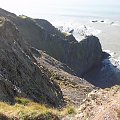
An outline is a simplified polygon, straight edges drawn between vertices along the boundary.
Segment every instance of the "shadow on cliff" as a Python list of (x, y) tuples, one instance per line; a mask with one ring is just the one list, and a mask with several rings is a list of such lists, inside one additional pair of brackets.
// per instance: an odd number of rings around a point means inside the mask
[(110, 57), (110, 56), (108, 57), (103, 59), (103, 60), (99, 66), (95, 67), (82, 77), (92, 84), (97, 87), (103, 88), (107, 88), (111, 87), (115, 85), (120, 85), (120, 69), (118, 68), (119, 64), (117, 60), (116, 62), (113, 58), (111, 62)]

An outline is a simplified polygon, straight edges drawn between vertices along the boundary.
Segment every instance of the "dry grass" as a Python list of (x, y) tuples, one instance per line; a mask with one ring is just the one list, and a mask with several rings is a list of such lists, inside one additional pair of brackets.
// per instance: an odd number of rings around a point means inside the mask
[(37, 119), (42, 120), (60, 120), (58, 119), (64, 116), (69, 114), (73, 114), (75, 113), (75, 109), (72, 107), (67, 107), (61, 110), (56, 109), (47, 107), (44, 105), (36, 103), (24, 98), (17, 98), (18, 103), (17, 103), (13, 106), (7, 104), (2, 102), (0, 102), (0, 118), (8, 118), (4, 120), (13, 120), (11, 119), (20, 120), (39, 120)]

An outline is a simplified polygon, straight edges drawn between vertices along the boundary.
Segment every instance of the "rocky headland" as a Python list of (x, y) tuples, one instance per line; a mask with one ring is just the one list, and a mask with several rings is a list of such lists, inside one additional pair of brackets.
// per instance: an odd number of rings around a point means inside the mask
[[(103, 63), (104, 54), (99, 39), (93, 35), (87, 36), (79, 42), (75, 38), (73, 35), (66, 35), (60, 31), (47, 21), (42, 19), (33, 19), (24, 15), (18, 16), (2, 9), (0, 9), (0, 102), (0, 119), (5, 120), (9, 119), (24, 120), (28, 120), (51, 119), (55, 120), (62, 119), (67, 119), (67, 117), (62, 117), (66, 115), (59, 115), (54, 112), (54, 116), (51, 112), (51, 110), (46, 110), (47, 108), (44, 107), (46, 111), (45, 116), (42, 114), (39, 116), (36, 110), (40, 110), (41, 110), (39, 104), (43, 104), (47, 106), (52, 107), (59, 109), (62, 109), (63, 107), (71, 105), (76, 107), (80, 106), (83, 102), (93, 90), (98, 90), (100, 86), (92, 83), (91, 80), (95, 70), (102, 67)], [(29, 115), (35, 114), (36, 115), (30, 119), (28, 114), (18, 105), (23, 103), (23, 106), (29, 108), (34, 111)], [(15, 114), (15, 116), (2, 108), (6, 106), (4, 102), (11, 104), (8, 109), (13, 112), (17, 104), (19, 109)], [(74, 109), (69, 109), (67, 113), (74, 113)], [(26, 99), (32, 101), (30, 104)], [(38, 105), (37, 109), (32, 108)], [(100, 72), (97, 72), (96, 76)], [(98, 79), (103, 80), (99, 77)], [(28, 106), (27, 105), (26, 103), (29, 103)], [(112, 86), (112, 82), (110, 85)], [(21, 97), (23, 100), (22, 102)]]

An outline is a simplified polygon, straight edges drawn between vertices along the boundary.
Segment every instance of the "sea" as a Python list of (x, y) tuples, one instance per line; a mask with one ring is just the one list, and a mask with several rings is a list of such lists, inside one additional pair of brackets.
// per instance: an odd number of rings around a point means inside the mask
[(45, 18), (50, 20), (53, 19), (53, 20), (59, 18), (63, 18), (64, 20), (65, 16), (67, 19), (68, 17), (73, 18), (80, 19), (84, 19), (89, 18), (87, 19), (94, 18), (103, 18), (107, 19), (120, 20), (120, 0), (83, 0), (61, 0), (61, 2), (56, 2), (53, 4), (47, 4), (45, 7), (37, 8), (37, 12), (34, 12), (34, 8), (33, 7), (34, 16), (40, 17), (41, 18)]

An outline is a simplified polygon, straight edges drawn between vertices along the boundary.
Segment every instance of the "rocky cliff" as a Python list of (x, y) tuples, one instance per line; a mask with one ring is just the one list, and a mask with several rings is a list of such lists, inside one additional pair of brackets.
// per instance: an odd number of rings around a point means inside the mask
[(8, 12), (1, 9), (0, 10), (0, 15), (10, 19), (10, 20), (14, 22), (14, 23), (18, 28), (20, 32), (24, 38), (31, 46), (40, 50), (46, 51), (46, 53), (58, 60), (66, 64), (79, 76), (81, 76), (89, 70), (96, 65), (100, 63), (102, 55), (102, 51), (100, 43), (98, 38), (94, 36), (88, 36), (83, 40), (79, 42), (77, 42), (73, 36), (66, 36), (59, 31), (47, 21), (45, 20), (38, 19), (34, 19), (24, 16), (19, 16), (19, 17), (13, 14)]
[[(96, 65), (100, 63), (102, 54), (101, 44), (100, 46), (99, 40), (97, 37), (93, 36), (88, 36), (83, 40), (81, 42), (77, 42), (74, 37), (70, 37), (59, 34), (56, 34), (58, 31), (54, 29), (54, 33), (51, 29), (52, 33), (47, 30), (46, 31), (46, 27), (43, 31), (38, 34), (43, 37), (38, 40), (37, 41), (34, 37), (34, 41), (29, 39), (32, 39), (30, 38), (29, 38), (25, 35), (23, 35), (28, 41), (32, 46), (38, 49), (40, 49), (44, 51), (46, 51), (46, 53), (58, 60), (66, 64), (79, 76), (80, 76), (86, 72), (91, 68)], [(37, 21), (37, 25), (38, 24), (43, 27), (40, 22)], [(34, 33), (35, 32), (31, 30), (30, 32)], [(41, 30), (40, 26), (38, 29)], [(47, 21), (46, 24), (49, 24)], [(35, 22), (36, 24), (36, 21)]]
[(28, 48), (25, 44), (23, 39), (19, 33), (19, 31), (15, 25), (9, 20), (7, 18), (1, 17), (0, 18), (0, 101), (5, 101), (13, 104), (15, 103), (15, 99), (14, 99), (16, 96), (21, 97), (26, 97), (35, 101), (40, 102), (46, 103), (55, 106), (59, 106), (62, 101), (62, 93), (59, 87), (59, 86), (49, 79), (48, 75), (44, 71), (44, 69), (40, 68), (32, 55), (32, 54)]
[(50, 56), (44, 52), (40, 50), (36, 49), (32, 47), (31, 49), (32, 53), (38, 64), (38, 65), (42, 67), (48, 71), (49, 71), (50, 75), (49, 75), (51, 80), (55, 81), (60, 87), (63, 94), (63, 96), (65, 104), (66, 104), (69, 103), (67, 104), (79, 105), (89, 92), (93, 90), (95, 87), (84, 79), (80, 78), (75, 75), (74, 74), (74, 73), (71, 68), (70, 68), (65, 64), (64, 64)]
[[(97, 88), (94, 86), (101, 87), (111, 87), (112, 85), (119, 84), (119, 75), (120, 71), (115, 65), (111, 65), (109, 59), (107, 59), (106, 54), (103, 55), (101, 45), (98, 38), (94, 36), (87, 36), (79, 42), (75, 39), (73, 35), (63, 34), (50, 23), (48, 21), (40, 19), (33, 19), (23, 15), (19, 16), (4, 10), (0, 8), (0, 119), (10, 120), (8, 119), (24, 120), (28, 119), (32, 120), (36, 120), (40, 119), (44, 120), (48, 119), (57, 120), (61, 119), (64, 120), (79, 120), (77, 119), (86, 120), (96, 120), (113, 119), (118, 120), (120, 117), (120, 87), (118, 86), (113, 87), (104, 89)], [(57, 107), (61, 109), (52, 109), (50, 106)], [(6, 102), (12, 104), (16, 104), (12, 106), (2, 102)], [(105, 60), (101, 62), (101, 58), (105, 58)], [(100, 64), (102, 64), (98, 67), (94, 67)], [(83, 75), (84, 79), (79, 77)], [(62, 109), (63, 106), (67, 108)], [(111, 69), (114, 67), (116, 69)], [(118, 82), (116, 79), (117, 76)], [(91, 82), (92, 84), (88, 83)]]

